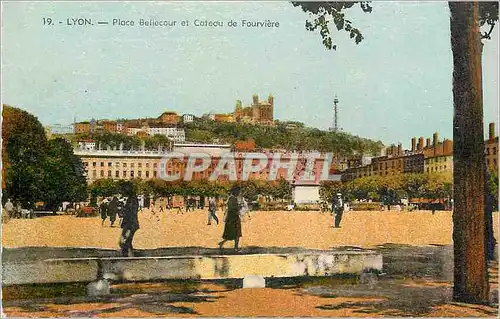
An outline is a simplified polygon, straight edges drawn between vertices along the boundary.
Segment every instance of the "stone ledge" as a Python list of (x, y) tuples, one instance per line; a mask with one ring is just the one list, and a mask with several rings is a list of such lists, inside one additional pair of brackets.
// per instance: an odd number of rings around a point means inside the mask
[(3, 285), (41, 283), (89, 282), (104, 278), (114, 281), (144, 281), (174, 279), (239, 279), (253, 275), (265, 277), (327, 276), (337, 274), (359, 274), (373, 270), (382, 271), (382, 255), (373, 251), (322, 251), (310, 253), (265, 254), (229, 255), (144, 257), (123, 258), (119, 257), (97, 258), (81, 258), (49, 259), (26, 264), (18, 263), (4, 263), (3, 268)]

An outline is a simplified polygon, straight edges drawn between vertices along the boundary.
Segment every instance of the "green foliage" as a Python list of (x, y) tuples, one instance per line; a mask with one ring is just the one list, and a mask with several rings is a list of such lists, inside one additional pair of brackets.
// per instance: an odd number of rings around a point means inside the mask
[[(377, 154), (384, 145), (379, 141), (377, 142), (371, 140), (362, 138), (341, 132), (330, 132), (324, 131), (314, 128), (306, 128), (302, 123), (294, 122), (278, 122), (275, 127), (253, 125), (237, 123), (220, 123), (207, 120), (205, 121), (201, 120), (194, 122), (185, 124), (188, 140), (207, 143), (216, 142), (227, 143), (231, 144), (238, 140), (254, 139), (258, 148), (265, 148), (284, 149), (301, 151), (302, 150), (316, 150), (324, 152), (332, 152), (339, 155), (368, 154)], [(292, 130), (285, 128), (290, 123), (296, 124), (297, 128)]]
[(3, 139), (2, 162), (5, 173), (5, 184), (4, 195), (15, 200), (20, 200), (24, 207), (28, 207), (39, 201), (45, 202), (49, 208), (56, 209), (64, 201), (78, 201), (86, 199), (87, 195), (86, 190), (87, 185), (81, 160), (73, 154), (72, 146), (64, 139), (58, 138), (47, 141), (43, 127), (35, 117), (27, 112), (4, 104), (3, 109), (3, 118), (2, 135)]
[(47, 205), (55, 211), (63, 201), (68, 201), (72, 202), (85, 200), (87, 197), (87, 183), (85, 178), (83, 165), (79, 157), (74, 155), (72, 146), (65, 140), (61, 138), (56, 138), (48, 142), (45, 160), (43, 166), (43, 183), (42, 185), (44, 192), (43, 198)]
[(2, 147), (2, 161), (4, 172), (5, 183), (4, 196), (20, 201), (25, 208), (30, 202), (31, 204), (43, 199), (43, 166), (47, 142), (44, 130), (37, 118), (27, 112), (17, 108), (6, 105), (3, 105), (3, 112), (2, 135), (3, 140)]
[(499, 192), (499, 182), (498, 171), (491, 171), (487, 176), (488, 180), (487, 180), (489, 192), (489, 198), (491, 201), (491, 205), (493, 206), (493, 210), (496, 211), (498, 210), (498, 206), (499, 204), (498, 200)]
[(363, 12), (371, 13), (372, 8), (367, 1), (363, 1), (359, 2), (292, 2), (293, 6), (300, 6), (304, 12), (310, 13), (313, 17), (312, 21), (307, 19), (305, 26), (308, 31), (314, 31), (319, 30), (319, 32), (325, 47), (330, 50), (336, 50), (336, 46), (333, 42), (330, 29), (332, 22), (335, 28), (339, 31), (343, 30), (348, 33), (350, 38), (354, 40), (357, 45), (363, 40), (363, 36), (359, 30), (353, 26), (352, 22), (348, 19), (343, 11), (352, 7), (357, 3), (358, 3)]
[(366, 200), (379, 201), (385, 204), (396, 204), (403, 198), (448, 199), (452, 197), (453, 182), (451, 173), (433, 173), (429, 174), (402, 174), (386, 176), (371, 176), (359, 178), (345, 182), (322, 182), (320, 186), (320, 199), (325, 202), (330, 202), (332, 197), (338, 192), (342, 193), (344, 198), (348, 201), (359, 200)]
[(121, 145), (124, 150), (136, 149), (135, 150), (141, 149), (144, 145), (145, 150), (156, 150), (160, 147), (163, 149), (170, 149), (171, 145), (171, 141), (166, 136), (158, 134), (151, 136), (141, 137), (135, 136), (130, 136), (125, 134), (104, 132), (106, 133), (101, 133), (89, 134), (85, 133), (81, 134), (77, 134), (70, 136), (73, 145), (77, 145), (78, 141), (90, 139), (95, 140), (97, 147), (104, 149), (119, 149)]
[[(222, 198), (226, 197), (230, 188), (236, 185), (240, 188), (240, 193), (249, 201), (256, 201), (259, 195), (275, 200), (289, 200), (291, 197), (291, 185), (285, 179), (271, 182), (259, 180), (240, 181), (232, 183), (203, 180), (198, 180), (186, 181), (182, 180), (176, 181), (167, 181), (160, 179), (153, 179), (147, 180), (135, 179), (131, 181), (137, 194), (149, 194), (155, 197), (171, 197), (176, 195), (185, 197), (190, 196), (202, 196), (206, 197), (211, 196)], [(111, 179), (98, 179), (89, 186), (89, 190), (92, 198), (96, 198), (100, 196), (110, 196), (114, 194), (121, 193), (121, 185), (126, 181), (120, 180), (115, 181)]]

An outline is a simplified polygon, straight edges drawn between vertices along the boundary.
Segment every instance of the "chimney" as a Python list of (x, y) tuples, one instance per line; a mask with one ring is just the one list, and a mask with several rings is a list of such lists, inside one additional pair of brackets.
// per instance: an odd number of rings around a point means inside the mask
[(495, 139), (495, 123), (493, 122), (491, 123), (489, 123), (489, 140), (491, 141)]
[(413, 137), (411, 140), (411, 151), (412, 153), (415, 152), (416, 148), (416, 137)]
[(433, 147), (436, 148), (438, 143), (438, 134), (436, 131), (433, 135)]
[(422, 151), (423, 147), (424, 139), (423, 137), (420, 137), (419, 140), (417, 147), (418, 152), (419, 151)]
[(427, 138), (426, 141), (426, 148), (430, 148), (430, 143), (431, 139), (429, 138)]
[(401, 156), (403, 153), (402, 149), (402, 145), (400, 142), (398, 145), (398, 156)]
[(444, 155), (449, 155), (453, 153), (453, 144), (451, 140), (445, 139), (443, 142), (443, 151)]

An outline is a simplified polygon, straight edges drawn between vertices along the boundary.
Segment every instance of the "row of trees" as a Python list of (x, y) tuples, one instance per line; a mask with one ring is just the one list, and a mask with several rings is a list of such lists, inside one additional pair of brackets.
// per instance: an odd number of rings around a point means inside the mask
[(134, 149), (138, 150), (143, 147), (147, 150), (156, 150), (160, 147), (163, 149), (169, 149), (171, 146), (171, 140), (164, 135), (158, 134), (151, 136), (142, 136), (140, 137), (135, 135), (131, 136), (124, 134), (104, 132), (89, 134), (91, 133), (76, 134), (67, 137), (75, 144), (81, 140), (91, 139), (95, 141), (97, 145), (103, 149), (111, 148), (112, 149), (119, 149), (121, 145), (126, 150)]
[[(162, 197), (183, 196), (181, 197), (196, 196), (208, 197), (210, 196), (224, 198), (232, 187), (238, 186), (242, 195), (249, 201), (257, 201), (259, 194), (268, 200), (279, 200), (283, 201), (291, 199), (291, 187), (287, 180), (282, 179), (277, 181), (267, 181), (255, 180), (232, 182), (223, 182), (203, 180), (183, 181), (167, 181), (160, 179), (143, 180), (141, 179), (132, 179), (135, 190), (138, 194), (146, 194), (154, 196), (155, 198)], [(97, 197), (102, 196), (110, 196), (114, 194), (121, 193), (122, 186), (124, 181), (119, 180), (115, 181), (108, 179), (98, 179), (89, 186), (89, 190), (91, 195), (91, 202), (96, 202)]]
[(234, 123), (220, 123), (208, 120), (201, 119), (194, 122), (185, 124), (187, 139), (192, 141), (208, 143), (217, 141), (221, 142), (232, 143), (237, 140), (244, 140), (251, 138), (255, 140), (257, 148), (269, 148), (293, 150), (317, 150), (327, 152), (332, 152), (341, 156), (347, 156), (355, 154), (378, 154), (383, 146), (382, 142), (363, 138), (342, 132), (334, 132), (326, 131), (315, 128), (309, 128), (300, 123), (292, 122), (297, 127), (291, 130), (287, 128), (288, 122), (278, 122), (274, 127)]
[(400, 202), (404, 198), (410, 199), (415, 198), (438, 199), (451, 199), (453, 195), (453, 181), (451, 173), (415, 173), (411, 174), (402, 174), (387, 176), (371, 176), (359, 178), (346, 182), (322, 182), (320, 189), (320, 196), (322, 200), (329, 201), (335, 193), (341, 192), (347, 201), (360, 200), (366, 200), (379, 201), (388, 204), (395, 204)]
[(87, 199), (87, 185), (81, 160), (73, 154), (72, 146), (64, 139), (58, 138), (48, 141), (41, 123), (32, 115), (25, 111), (3, 104), (2, 147), (2, 183), (3, 199), (9, 198), (16, 201), (20, 201), (23, 207), (32, 207), (37, 202), (44, 202), (47, 209), (55, 210), (63, 201), (81, 201)]

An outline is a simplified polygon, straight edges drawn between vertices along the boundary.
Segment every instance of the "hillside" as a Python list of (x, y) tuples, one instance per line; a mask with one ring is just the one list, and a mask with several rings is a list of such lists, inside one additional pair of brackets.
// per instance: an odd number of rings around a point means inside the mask
[[(363, 138), (342, 132), (332, 132), (306, 127), (302, 123), (294, 122), (280, 122), (274, 127), (248, 125), (232, 123), (218, 123), (208, 120), (198, 120), (198, 121), (184, 124), (186, 131), (186, 139), (190, 141), (210, 143), (210, 142), (229, 143), (231, 144), (238, 140), (254, 139), (258, 148), (265, 148), (295, 150), (316, 150), (324, 152), (332, 152), (339, 155), (366, 154), (378, 154), (380, 150), (383, 146), (382, 142)], [(295, 127), (290, 130), (290, 124)]]

